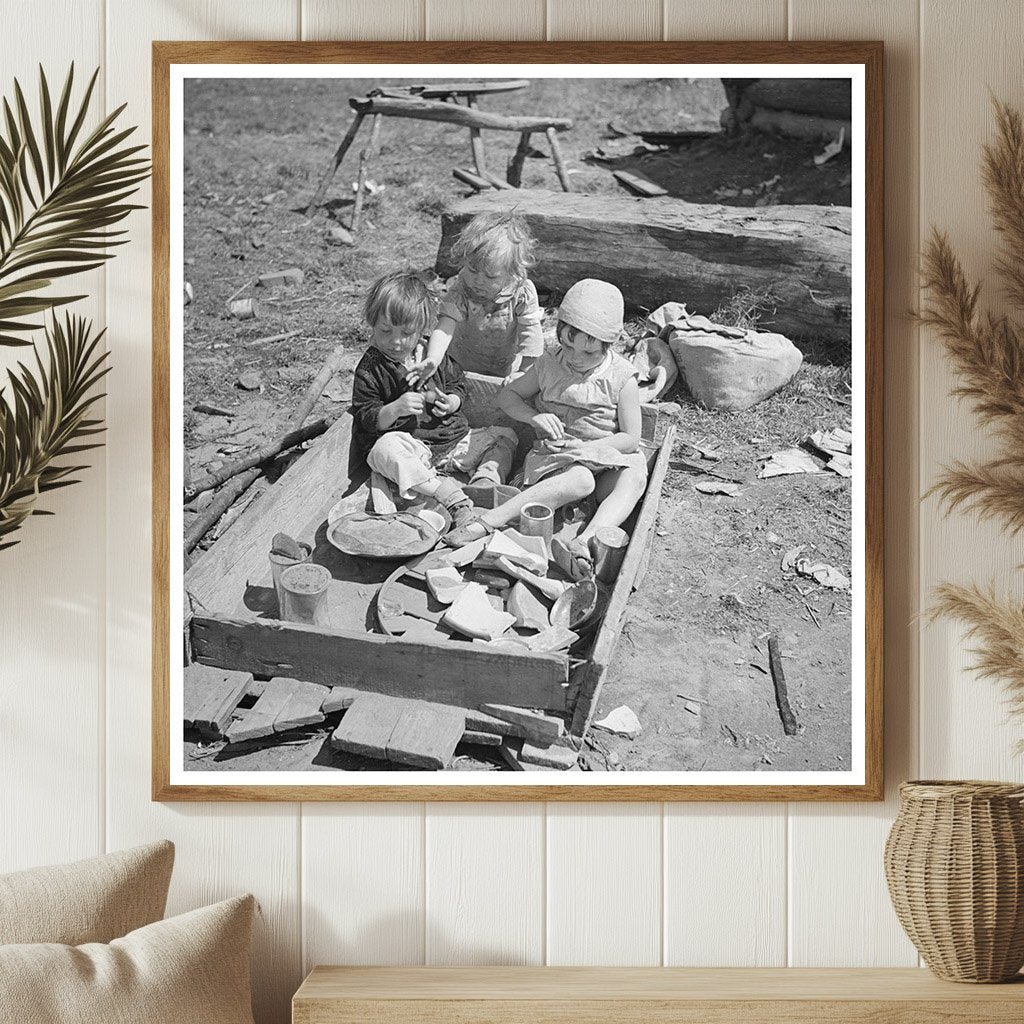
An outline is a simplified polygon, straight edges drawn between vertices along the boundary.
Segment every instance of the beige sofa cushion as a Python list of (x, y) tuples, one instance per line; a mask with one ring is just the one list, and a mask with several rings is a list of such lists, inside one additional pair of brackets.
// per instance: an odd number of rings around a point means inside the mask
[(93, 943), (76, 946), (52, 944), (21, 944), (0, 946), (0, 1020), (32, 1024), (253, 1024), (251, 1005), (250, 943), (255, 904), (252, 896), (242, 896), (148, 925), (108, 944)]
[(163, 918), (174, 857), (174, 845), (167, 840), (68, 864), (40, 867), (0, 876), (0, 944), (44, 942), (77, 945), (90, 942), (107, 942)]

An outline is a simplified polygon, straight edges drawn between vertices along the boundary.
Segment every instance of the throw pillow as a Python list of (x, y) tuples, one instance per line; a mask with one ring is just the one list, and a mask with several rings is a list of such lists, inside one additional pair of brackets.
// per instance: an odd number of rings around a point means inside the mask
[(140, 1024), (253, 1024), (251, 1005), (250, 943), (255, 904), (252, 896), (242, 896), (148, 925), (108, 944), (93, 943), (76, 946), (52, 944), (21, 944), (0, 946), (0, 1020), (31, 1024)]
[(167, 840), (72, 863), (35, 868), (0, 876), (0, 944), (23, 943), (60, 943), (75, 945), (91, 942), (107, 942), (163, 918), (174, 857), (174, 845)]

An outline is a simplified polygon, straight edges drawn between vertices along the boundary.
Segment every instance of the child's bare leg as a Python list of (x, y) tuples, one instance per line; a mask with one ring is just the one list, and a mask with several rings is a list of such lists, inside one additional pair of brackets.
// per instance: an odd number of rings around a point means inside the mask
[(607, 470), (598, 477), (594, 494), (599, 503), (596, 513), (578, 536), (578, 540), (586, 542), (602, 527), (619, 526), (629, 517), (646, 489), (647, 473), (639, 466), (628, 466), (618, 470)]
[[(479, 516), (479, 522), (493, 529), (502, 528), (517, 518), (524, 507), (532, 503), (541, 503), (555, 509), (587, 496), (594, 491), (595, 483), (593, 473), (584, 466), (574, 465), (558, 473), (550, 475), (497, 507), (486, 511)], [(486, 531), (480, 525), (471, 523), (464, 529), (448, 536), (454, 547), (467, 543), (485, 535)]]
[(509, 478), (518, 439), (512, 430), (501, 430), (482, 455), (472, 474), (471, 484), (487, 483), (502, 484)]

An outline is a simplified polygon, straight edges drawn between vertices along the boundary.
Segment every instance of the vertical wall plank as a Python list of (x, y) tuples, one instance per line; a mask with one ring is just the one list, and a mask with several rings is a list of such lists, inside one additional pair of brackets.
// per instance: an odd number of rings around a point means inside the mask
[(425, 37), (429, 40), (497, 40), (510, 41), (543, 39), (545, 35), (545, 0), (520, 0), (516, 3), (510, 3), (505, 0), (426, 0), (426, 16)]
[(665, 38), (671, 40), (740, 40), (785, 39), (787, 30), (786, 22), (787, 0), (719, 0), (711, 5), (700, 0), (665, 0)]
[[(133, 244), (108, 273), (109, 343), (116, 356), (109, 392), (108, 546), (117, 555), (108, 559), (108, 733), (108, 839), (112, 849), (163, 835), (177, 842), (177, 857), (169, 909), (173, 912), (243, 891), (254, 892), (264, 911), (254, 944), (255, 1011), (261, 1024), (287, 1020), (290, 996), (299, 981), (299, 925), (296, 895), (299, 859), (298, 808), (294, 805), (169, 805), (150, 802), (150, 462), (148, 441), (150, 418), (150, 222), (144, 214), (132, 221)], [(128, 100), (128, 116), (140, 123), (143, 141), (150, 138), (150, 43), (151, 39), (293, 38), (298, 27), (298, 0), (275, 0), (244, 8), (225, 0), (213, 0), (188, 5), (107, 0), (108, 106)]]
[(661, 40), (663, 33), (663, 0), (635, 0), (627, 5), (615, 0), (547, 0), (547, 38), (553, 40)]
[(426, 886), (427, 902), (426, 963), (433, 965), (479, 964), (544, 964), (545, 820), (543, 804), (428, 804), (426, 824)]
[[(76, 476), (82, 483), (46, 494), (37, 505), (55, 515), (32, 517), (14, 536), (20, 543), (0, 553), (0, 652), (3, 682), (0, 691), (0, 778), (4, 778), (0, 801), (0, 872), (51, 862), (77, 859), (103, 852), (103, 720), (104, 664), (105, 453), (100, 449), (82, 458), (92, 466)], [(41, 0), (27, 17), (14, 19), (5, 35), (0, 73), (0, 92), (13, 103), (14, 78), (20, 81), (33, 116), (37, 112), (38, 64), (44, 65), (52, 93), (59, 94), (70, 63), (76, 62), (77, 103), (93, 70), (103, 63), (103, 0)], [(68, 311), (92, 319), (98, 329), (104, 324), (103, 271), (75, 277), (65, 291), (90, 295)], [(0, 387), (9, 396), (6, 367), (35, 363), (30, 348), (0, 348)], [(98, 124), (103, 102), (101, 84), (92, 102), (89, 125)], [(27, 336), (45, 348), (42, 331)]]
[(380, 39), (411, 40), (424, 38), (426, 0), (376, 0), (372, 3), (362, 4), (348, 3), (340, 4), (335, 0), (302, 0), (302, 38), (312, 40), (376, 40)]
[(425, 954), (424, 881), (424, 817), (422, 804), (353, 804), (335, 807), (329, 804), (302, 805), (302, 908), (304, 973), (317, 963), (401, 965), (423, 963)]
[(657, 966), (663, 963), (663, 909), (662, 804), (552, 804), (548, 806), (548, 850), (547, 883), (548, 903), (547, 946), (548, 963), (556, 965), (591, 965)]
[[(984, 282), (983, 297), (1000, 305), (999, 282), (990, 269), (997, 245), (980, 180), (981, 146), (995, 135), (989, 92), (1020, 109), (1024, 104), (1024, 6), (1011, 0), (949, 0), (924, 4), (921, 29), (921, 192), (922, 230), (941, 226), (964, 261), (967, 274)], [(1020, 718), (1008, 719), (1006, 702), (997, 683), (978, 679), (966, 669), (971, 662), (959, 624), (943, 620), (923, 627), (921, 654), (921, 768), (927, 777), (1022, 779), (1021, 762), (1013, 747), (1024, 735)], [(1024, 580), (1017, 567), (1024, 561), (1024, 538), (1010, 539), (993, 523), (979, 523), (972, 515), (941, 516), (937, 501), (931, 497), (921, 505), (921, 603), (927, 608), (933, 586), (941, 581), (994, 583), (1019, 601), (1024, 593)], [(992, 450), (991, 435), (970, 413), (968, 405), (948, 396), (953, 378), (931, 331), (922, 332), (920, 473), (922, 490), (933, 483), (941, 467), (959, 459), (969, 462)]]
[[(782, 965), (786, 955), (786, 813), (784, 805), (749, 805), (703, 806), (688, 804), (665, 805), (665, 963), (677, 965)], [(781, 39), (786, 35), (785, 0), (733, 0), (711, 5), (684, 0), (667, 0), (665, 7), (665, 37), (669, 39)]]
[(886, 747), (887, 802), (880, 805), (790, 805), (790, 963), (795, 966), (841, 965), (904, 966), (917, 964), (916, 952), (900, 928), (891, 909), (882, 871), (882, 848), (896, 809), (898, 784), (916, 772), (917, 671), (916, 604), (916, 459), (917, 413), (913, 385), (917, 375), (917, 337), (907, 313), (916, 303), (918, 248), (917, 200), (918, 0), (790, 0), (791, 38), (882, 39), (886, 43), (885, 160), (886, 212), (885, 432), (886, 488)]
[(753, 804), (693, 805), (668, 805), (665, 810), (665, 964), (677, 966), (786, 966), (786, 809), (784, 805)]

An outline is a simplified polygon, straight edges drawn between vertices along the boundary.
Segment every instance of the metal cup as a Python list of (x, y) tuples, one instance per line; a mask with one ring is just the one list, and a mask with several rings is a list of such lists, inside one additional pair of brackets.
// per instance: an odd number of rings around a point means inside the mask
[(308, 562), (294, 564), (283, 569), (281, 576), (281, 586), (283, 593), (282, 618), (287, 621), (309, 624), (323, 625), (326, 612), (328, 588), (332, 577), (330, 571), (326, 567)]
[(520, 532), (527, 536), (539, 536), (543, 538), (549, 550), (554, 530), (554, 513), (552, 508), (541, 503), (530, 503), (523, 507), (520, 514), (519, 525)]
[(312, 549), (310, 544), (303, 542), (298, 542), (299, 546), (305, 551), (305, 556), (301, 559), (297, 560), (289, 556), (277, 554), (272, 551), (269, 556), (274, 589), (276, 594), (279, 616), (283, 618), (284, 599), (280, 581), (281, 575), (284, 569), (295, 564), (301, 564), (309, 561)]
[(629, 535), (619, 527), (606, 526), (597, 530), (591, 541), (591, 548), (594, 558), (594, 567), (595, 577), (599, 582), (610, 584), (616, 579), (621, 568), (629, 542)]

